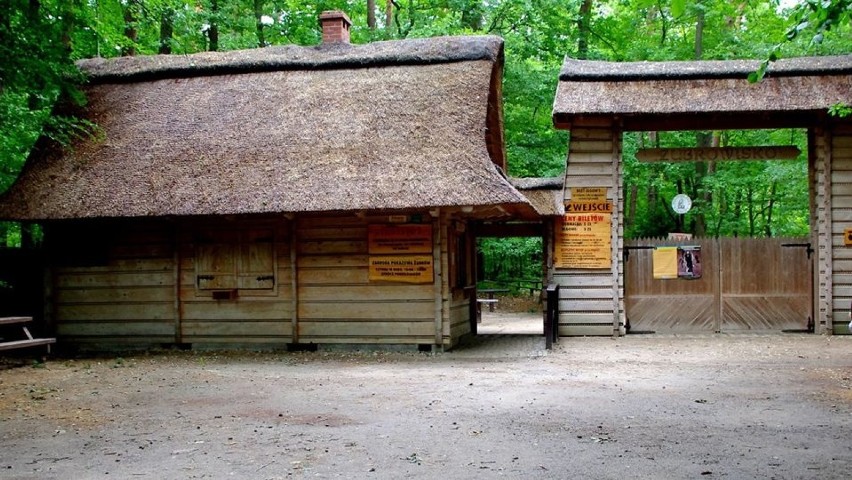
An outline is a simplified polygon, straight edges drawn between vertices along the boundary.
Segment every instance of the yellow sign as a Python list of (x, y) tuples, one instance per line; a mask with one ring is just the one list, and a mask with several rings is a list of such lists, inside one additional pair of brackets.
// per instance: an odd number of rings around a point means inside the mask
[(611, 246), (611, 227), (612, 217), (610, 213), (566, 213), (557, 232), (557, 238), (555, 246), (555, 267), (560, 268), (573, 268), (588, 269), (611, 268), (612, 263)]
[(607, 187), (574, 187), (570, 189), (571, 193), (570, 201), (577, 203), (589, 203), (606, 202)]
[(678, 278), (678, 251), (677, 247), (658, 247), (652, 252), (653, 270), (653, 279), (674, 279)]
[(426, 224), (386, 225), (380, 224), (368, 225), (368, 250), (370, 254), (393, 254), (426, 253), (432, 253), (432, 225)]
[(565, 209), (566, 213), (594, 213), (598, 212), (607, 213), (612, 213), (613, 206), (612, 202), (607, 201), (597, 202), (577, 202), (571, 201), (565, 204)]
[(433, 257), (429, 255), (403, 256), (394, 256), (384, 255), (382, 256), (371, 256), (369, 259), (369, 281), (390, 281), (410, 283), (433, 283)]
[(844, 230), (844, 246), (848, 246), (852, 245), (852, 228), (848, 228)]

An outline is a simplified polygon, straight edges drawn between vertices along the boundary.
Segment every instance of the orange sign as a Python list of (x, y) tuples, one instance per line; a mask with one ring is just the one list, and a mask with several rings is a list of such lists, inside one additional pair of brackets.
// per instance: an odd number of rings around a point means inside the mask
[(368, 226), (368, 250), (370, 254), (397, 254), (420, 253), (432, 253), (432, 226), (428, 224), (416, 224), (394, 225), (375, 224)]
[(612, 263), (611, 238), (611, 227), (612, 217), (610, 213), (566, 213), (557, 231), (557, 237), (555, 245), (555, 267), (560, 268), (592, 269), (611, 268)]
[(390, 281), (410, 283), (433, 283), (433, 259), (432, 255), (398, 256), (383, 255), (369, 257), (369, 281)]

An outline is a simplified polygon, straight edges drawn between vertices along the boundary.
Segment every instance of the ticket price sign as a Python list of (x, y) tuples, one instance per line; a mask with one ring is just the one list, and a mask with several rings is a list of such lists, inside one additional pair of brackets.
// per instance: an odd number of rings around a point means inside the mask
[(562, 221), (557, 230), (557, 237), (555, 245), (555, 267), (560, 268), (597, 269), (611, 268), (612, 257), (611, 246), (611, 233), (612, 215), (608, 213), (569, 213), (563, 216)]

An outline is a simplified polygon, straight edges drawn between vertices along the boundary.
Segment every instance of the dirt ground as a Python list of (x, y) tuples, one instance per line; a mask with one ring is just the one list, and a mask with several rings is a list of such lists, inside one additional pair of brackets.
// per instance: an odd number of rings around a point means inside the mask
[(369, 352), (249, 353), (173, 352), (93, 358), (55, 358), (40, 366), (7, 360), (0, 370), (0, 479), (314, 478), (555, 478), (638, 479), (717, 478), (838, 479), (852, 476), (852, 336), (775, 335), (631, 336), (620, 338), (563, 338), (555, 349), (546, 353), (541, 336), (485, 336), (460, 349), (441, 354)]

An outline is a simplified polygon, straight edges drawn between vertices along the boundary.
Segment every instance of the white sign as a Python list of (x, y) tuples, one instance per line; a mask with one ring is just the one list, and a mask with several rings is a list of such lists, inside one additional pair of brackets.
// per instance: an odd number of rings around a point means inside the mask
[(688, 212), (691, 208), (692, 204), (690, 197), (685, 194), (678, 194), (673, 198), (672, 203), (672, 207), (675, 212), (679, 214), (684, 214)]

